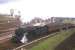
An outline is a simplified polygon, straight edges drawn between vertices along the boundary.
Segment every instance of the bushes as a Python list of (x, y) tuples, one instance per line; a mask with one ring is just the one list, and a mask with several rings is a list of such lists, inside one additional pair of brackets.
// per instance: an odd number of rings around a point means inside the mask
[(17, 43), (17, 39), (14, 37), (12, 37), (11, 42), (16, 43)]

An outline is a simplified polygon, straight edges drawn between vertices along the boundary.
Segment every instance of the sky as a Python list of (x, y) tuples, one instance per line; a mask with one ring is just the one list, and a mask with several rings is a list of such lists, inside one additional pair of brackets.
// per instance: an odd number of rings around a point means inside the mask
[(27, 22), (34, 18), (35, 17), (40, 17), (44, 19), (46, 19), (52, 17), (75, 17), (75, 0), (0, 0), (0, 13), (6, 14), (10, 14), (10, 9), (14, 9), (16, 15), (17, 13), (17, 11), (21, 11), (21, 19), (23, 22)]

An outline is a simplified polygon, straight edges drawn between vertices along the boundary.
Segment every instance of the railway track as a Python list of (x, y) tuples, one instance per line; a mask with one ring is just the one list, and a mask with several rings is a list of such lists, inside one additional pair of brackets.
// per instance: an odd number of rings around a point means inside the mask
[[(9, 28), (11, 29), (7, 30), (4, 32), (0, 34), (0, 43), (2, 43), (8, 40), (9, 38), (9, 41), (12, 37), (13, 35), (14, 37), (14, 32), (15, 34), (14, 29), (17, 29), (15, 28)], [(10, 31), (9, 32), (9, 30), (10, 30)]]
[(4, 43), (6, 41), (11, 39), (13, 35), (11, 34), (1, 37), (0, 38), (0, 43)]
[(12, 37), (13, 35), (14, 37), (14, 33), (12, 32), (8, 32), (0, 34), (0, 43), (4, 43), (6, 41), (10, 40)]

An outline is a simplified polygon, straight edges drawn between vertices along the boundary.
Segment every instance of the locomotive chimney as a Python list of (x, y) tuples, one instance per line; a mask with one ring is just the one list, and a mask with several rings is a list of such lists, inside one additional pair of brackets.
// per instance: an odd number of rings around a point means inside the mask
[(51, 17), (51, 23), (53, 23), (53, 17)]

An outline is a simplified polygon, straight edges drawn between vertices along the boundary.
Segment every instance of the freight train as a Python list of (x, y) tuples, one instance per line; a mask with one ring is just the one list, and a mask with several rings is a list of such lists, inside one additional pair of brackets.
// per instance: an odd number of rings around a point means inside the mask
[(29, 26), (31, 27), (21, 28), (21, 27), (15, 31), (15, 36), (13, 36), (12, 41), (18, 43), (24, 43), (29, 42), (38, 38), (40, 38), (47, 35), (52, 34), (52, 32), (61, 31), (59, 30), (65, 29), (74, 28), (75, 26), (73, 24), (67, 23), (66, 24), (62, 23), (61, 24), (55, 23), (51, 23), (49, 24), (44, 24)]

